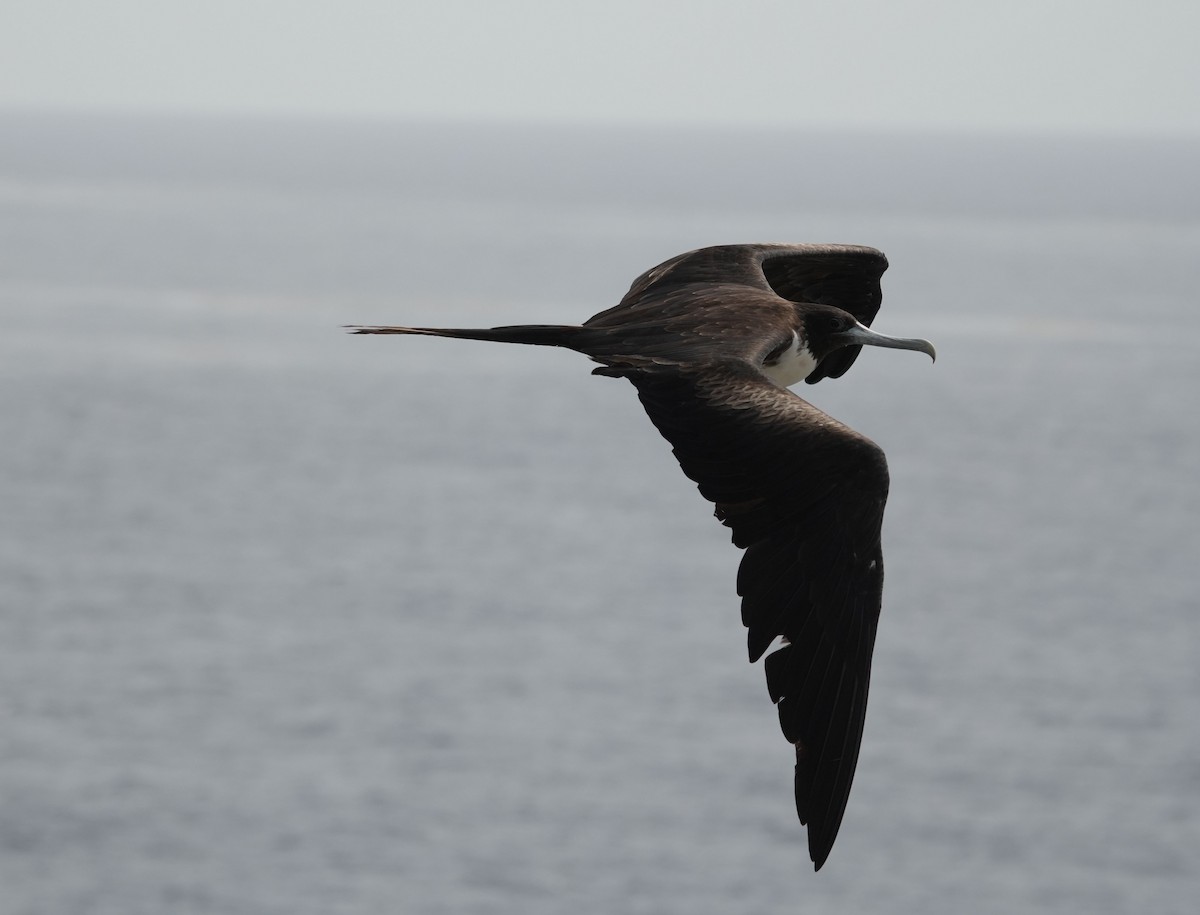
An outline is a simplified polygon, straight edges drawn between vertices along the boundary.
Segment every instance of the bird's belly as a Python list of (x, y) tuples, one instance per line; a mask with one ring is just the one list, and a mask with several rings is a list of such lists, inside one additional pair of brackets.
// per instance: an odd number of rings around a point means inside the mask
[(808, 377), (817, 367), (817, 362), (808, 349), (800, 340), (799, 335), (794, 335), (793, 345), (782, 353), (772, 364), (763, 363), (762, 370), (772, 382), (782, 387), (789, 387), (798, 383)]

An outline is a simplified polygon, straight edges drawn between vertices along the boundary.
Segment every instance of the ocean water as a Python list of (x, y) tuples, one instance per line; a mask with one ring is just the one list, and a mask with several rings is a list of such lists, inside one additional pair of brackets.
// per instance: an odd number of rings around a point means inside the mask
[[(539, 127), (92, 119), (6, 114), (0, 124), (0, 913), (628, 913), (761, 911), (931, 913), (1192, 912), (1200, 886), (1200, 482), (1200, 274), (1200, 188), (1189, 178), (1200, 150), (1191, 142), (597, 130)], [(575, 354), (439, 340), (347, 337), (339, 324), (575, 322), (614, 303), (641, 270), (696, 245), (762, 239), (875, 244), (891, 257), (879, 330), (936, 341), (937, 365), (912, 353), (868, 350), (846, 377), (801, 393), (884, 446), (893, 472), (884, 543), (889, 568), (862, 756), (842, 831), (826, 868), (814, 875), (791, 801), (791, 763), (758, 669), (747, 665), (733, 582), (739, 556), (622, 381), (594, 378)]]

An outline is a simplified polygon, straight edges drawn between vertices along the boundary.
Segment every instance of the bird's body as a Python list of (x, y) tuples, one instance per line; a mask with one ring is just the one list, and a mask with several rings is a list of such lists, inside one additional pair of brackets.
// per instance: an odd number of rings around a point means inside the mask
[(620, 303), (579, 325), (523, 325), (479, 330), (356, 326), (357, 333), (417, 334), (565, 347), (584, 353), (601, 365), (593, 373), (631, 380), (652, 422), (672, 445), (677, 459), (745, 551), (737, 578), (751, 661), (756, 661), (778, 637), (784, 645), (765, 659), (767, 681), (786, 738), (796, 747), (795, 803), (802, 823), (808, 824), (810, 855), (818, 870), (828, 856), (842, 819), (859, 752), (883, 579), (880, 532), (888, 485), (886, 462), (880, 448), (787, 390), (789, 385), (844, 374), (864, 344), (935, 352), (926, 341), (886, 337), (868, 330), (881, 302), (879, 279), (888, 265), (880, 251), (855, 245), (722, 245), (681, 254), (638, 277)]

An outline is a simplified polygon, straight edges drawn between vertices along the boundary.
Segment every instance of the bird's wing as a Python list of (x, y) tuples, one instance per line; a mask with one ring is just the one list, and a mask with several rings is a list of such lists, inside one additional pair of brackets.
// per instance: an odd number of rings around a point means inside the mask
[[(889, 263), (883, 253), (872, 247), (837, 244), (761, 244), (708, 246), (676, 256), (637, 277), (619, 304), (595, 316), (586, 323), (600, 328), (636, 324), (647, 311), (657, 320), (673, 316), (673, 310), (694, 307), (696, 288), (705, 289), (705, 299), (735, 301), (736, 287), (752, 289), (798, 303), (815, 303), (833, 306), (851, 313), (859, 322), (870, 327), (882, 302), (880, 280)], [(862, 347), (849, 345), (827, 356), (807, 380), (811, 384), (825, 377), (840, 377), (853, 363)], [(758, 300), (741, 296), (747, 302)], [(718, 286), (727, 290), (720, 295)]]
[(810, 853), (817, 869), (824, 863), (839, 829), (856, 765), (863, 729), (872, 653), (881, 601), (883, 572), (880, 533), (888, 480), (885, 458), (878, 447), (787, 390), (775, 386), (748, 365), (735, 361), (669, 370), (632, 366), (619, 372), (632, 381), (649, 416), (671, 445), (685, 474), (697, 483), (703, 496), (716, 504), (716, 516), (733, 531), (733, 543), (746, 550), (737, 578), (751, 661), (756, 661), (779, 635), (788, 643), (765, 660), (768, 689), (778, 707), (783, 733), (796, 746), (796, 803), (800, 820), (808, 826)]

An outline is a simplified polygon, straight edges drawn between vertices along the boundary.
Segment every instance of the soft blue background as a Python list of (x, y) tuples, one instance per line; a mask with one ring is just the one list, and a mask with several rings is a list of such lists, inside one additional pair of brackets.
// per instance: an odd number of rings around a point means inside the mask
[(1074, 134), (1200, 135), (1200, 55), (1195, 54), (1200, 8), (1191, 0), (864, 0), (840, 4), (810, 0), (443, 0), (437, 3), (388, 0), (6, 0), (0, 7), (0, 107), (86, 111), (232, 112), (605, 123), (838, 127)]
[[(1200, 230), (1195, 143), (1004, 141), (866, 134), (449, 127), (8, 116), (0, 122), (0, 718), (0, 913), (137, 913), (880, 912), (1192, 912), (1200, 887), (1200, 664), (1197, 592), (1200, 328), (1195, 299)], [(885, 447), (894, 479), (885, 530), (888, 577), (863, 754), (842, 833), (826, 868), (813, 875), (791, 801), (791, 761), (758, 669), (747, 666), (733, 583), (738, 556), (623, 382), (590, 377), (586, 360), (569, 353), (433, 340), (344, 336), (340, 323), (576, 321), (612, 304), (642, 269), (697, 244), (752, 240), (845, 241), (878, 245), (892, 258), (878, 329), (936, 340), (939, 362), (892, 351), (866, 352), (847, 377), (802, 392)]]

